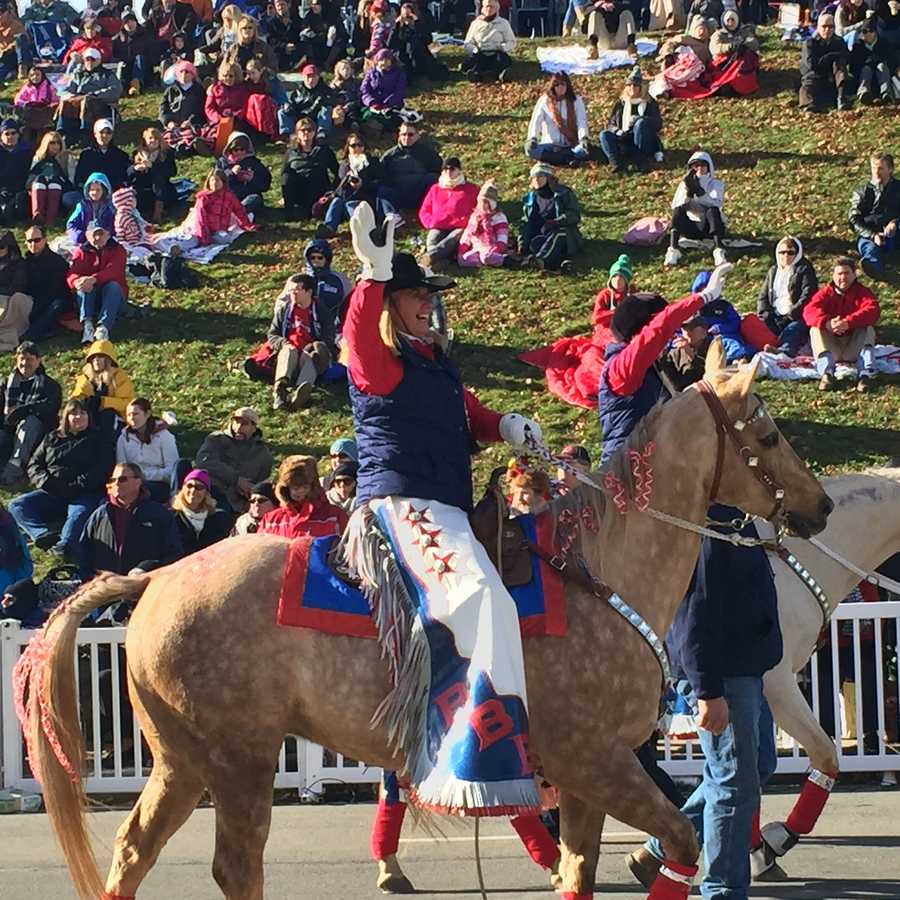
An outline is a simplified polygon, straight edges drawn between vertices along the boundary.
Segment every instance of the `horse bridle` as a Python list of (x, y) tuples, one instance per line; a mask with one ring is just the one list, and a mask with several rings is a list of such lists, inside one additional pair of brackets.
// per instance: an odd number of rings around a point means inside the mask
[(727, 436), (737, 453), (756, 478), (767, 490), (773, 498), (773, 508), (765, 518), (775, 523), (782, 513), (785, 492), (769, 469), (760, 464), (760, 460), (747, 445), (742, 442), (740, 432), (766, 415), (766, 408), (762, 401), (746, 420), (738, 419), (732, 422), (718, 396), (710, 384), (702, 379), (694, 385), (704, 400), (716, 424), (717, 444), (717, 454), (712, 485), (709, 497), (711, 502), (716, 498), (720, 485), (724, 464), (726, 441)]

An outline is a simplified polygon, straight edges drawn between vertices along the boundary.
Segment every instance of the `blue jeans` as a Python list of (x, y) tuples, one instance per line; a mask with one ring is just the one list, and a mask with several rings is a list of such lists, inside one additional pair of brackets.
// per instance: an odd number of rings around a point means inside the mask
[(874, 241), (867, 238), (860, 238), (858, 241), (858, 250), (863, 262), (867, 263), (872, 266), (875, 270), (880, 272), (883, 268), (884, 264), (884, 256), (893, 251), (895, 243), (895, 237), (886, 238), (881, 246), (876, 245)]
[(604, 153), (610, 161), (625, 158), (649, 158), (661, 149), (657, 133), (643, 117), (639, 117), (634, 123), (632, 129), (621, 135), (609, 130), (602, 131), (599, 136), (599, 141)]
[(404, 209), (418, 209), (428, 190), (438, 179), (437, 174), (425, 173), (407, 181), (402, 189), (398, 187), (383, 185), (378, 189), (378, 199), (389, 203), (395, 210)]
[(114, 282), (109, 282), (99, 287), (95, 287), (91, 292), (78, 291), (76, 295), (79, 307), (80, 321), (83, 322), (88, 319), (93, 320), (95, 324), (104, 326), (111, 332), (113, 328), (119, 312), (124, 302), (124, 297), (120, 286)]
[(27, 30), (15, 36), (15, 47), (18, 64), (22, 66), (30, 66), (34, 58), (34, 52), (30, 36)]
[[(706, 759), (702, 781), (682, 807), (682, 811), (692, 822), (704, 852), (705, 873), (701, 888), (702, 897), (718, 900), (747, 900), (750, 881), (749, 851), (752, 819), (760, 799), (760, 763), (771, 769), (774, 750), (771, 715), (765, 716), (762, 678), (754, 676), (724, 678), (724, 695), (729, 707), (729, 725), (721, 735), (715, 735), (701, 729), (698, 736)], [(646, 849), (660, 860), (666, 854), (657, 838), (651, 838), (645, 845)]]
[[(335, 196), (328, 205), (324, 218), (324, 224), (336, 232), (342, 223), (349, 220), (359, 201), (346, 201), (342, 198)], [(383, 217), (395, 211), (392, 205), (383, 198), (377, 198), (376, 203), (376, 212)]]
[(35, 541), (50, 532), (50, 525), (64, 519), (60, 534), (59, 542), (72, 550), (79, 540), (86, 521), (101, 500), (100, 493), (86, 492), (69, 501), (39, 489), (21, 495), (10, 502), (9, 511), (21, 529)]
[(241, 199), (241, 204), (248, 213), (258, 214), (264, 207), (264, 199), (260, 194), (254, 193), (255, 194), (250, 194)]
[[(289, 135), (293, 133), (295, 127), (299, 117), (291, 112), (285, 111), (283, 107), (279, 106), (276, 113), (280, 135)], [(332, 111), (331, 108), (322, 108), (315, 117), (317, 128), (317, 137), (325, 138), (333, 131), (333, 125), (331, 115)]]
[(581, 150), (580, 145), (573, 147), (548, 143), (531, 145), (527, 150), (527, 155), (532, 159), (558, 166), (567, 165), (571, 162), (581, 162), (589, 160), (589, 153)]

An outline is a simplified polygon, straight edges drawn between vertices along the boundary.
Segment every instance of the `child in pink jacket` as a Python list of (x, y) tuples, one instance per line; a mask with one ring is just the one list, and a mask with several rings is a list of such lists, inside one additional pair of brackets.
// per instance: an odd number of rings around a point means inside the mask
[(492, 266), (498, 267), (511, 265), (512, 259), (508, 253), (509, 225), (507, 217), (499, 207), (499, 200), (497, 188), (491, 180), (483, 185), (478, 194), (476, 206), (469, 218), (460, 240), (457, 256), (458, 265), (471, 267)]
[(194, 209), (191, 218), (192, 237), (182, 248), (186, 249), (213, 244), (226, 244), (230, 242), (229, 232), (233, 219), (246, 231), (253, 232), (256, 228), (248, 217), (247, 212), (235, 195), (227, 186), (222, 172), (215, 169), (209, 173), (204, 182), (203, 189), (197, 193)]

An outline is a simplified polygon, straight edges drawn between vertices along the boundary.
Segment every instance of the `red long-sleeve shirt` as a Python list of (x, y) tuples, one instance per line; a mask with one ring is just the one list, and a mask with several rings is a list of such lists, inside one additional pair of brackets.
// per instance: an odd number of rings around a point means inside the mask
[(66, 281), (71, 290), (77, 290), (75, 282), (82, 276), (95, 276), (98, 288), (109, 282), (115, 282), (120, 286), (123, 295), (127, 300), (128, 290), (126, 278), (127, 255), (123, 247), (111, 240), (98, 252), (93, 246), (87, 243), (75, 249), (73, 253)]
[(659, 356), (678, 328), (700, 310), (705, 301), (700, 294), (692, 294), (669, 305), (652, 318), (648, 324), (614, 357), (606, 364), (606, 377), (613, 392), (622, 396), (634, 393), (641, 385), (647, 372)]
[(821, 328), (832, 318), (837, 317), (844, 319), (852, 330), (874, 326), (880, 319), (880, 306), (874, 294), (857, 280), (844, 292), (839, 292), (833, 282), (821, 287), (810, 299), (803, 310), (803, 320), (807, 326)]
[[(383, 309), (384, 283), (363, 280), (356, 287), (351, 295), (342, 333), (348, 352), (348, 371), (355, 386), (362, 392), (383, 397), (396, 389), (403, 377), (403, 364), (382, 341), (379, 331), (379, 320)], [(492, 410), (482, 404), (472, 392), (464, 387), (464, 401), (470, 432), (476, 441), (484, 443), (501, 441), (499, 424), (502, 414)], [(432, 344), (422, 341), (410, 341), (412, 349), (431, 359), (435, 358)]]
[(291, 502), (268, 512), (261, 519), (257, 534), (272, 534), (290, 538), (305, 536), (319, 537), (342, 534), (347, 524), (348, 518), (344, 510), (330, 503), (322, 491), (319, 497), (313, 502), (306, 500), (299, 503)]

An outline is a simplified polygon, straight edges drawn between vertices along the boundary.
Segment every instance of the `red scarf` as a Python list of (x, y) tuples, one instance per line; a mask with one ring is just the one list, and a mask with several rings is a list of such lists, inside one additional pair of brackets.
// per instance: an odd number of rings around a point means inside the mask
[(564, 136), (569, 146), (575, 146), (578, 142), (578, 133), (574, 100), (566, 95), (563, 101), (566, 106), (566, 116), (564, 121), (561, 115), (560, 100), (554, 95), (548, 94), (548, 106), (550, 114), (555, 126)]

